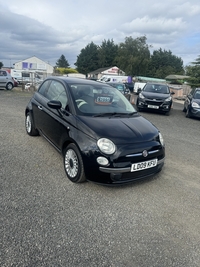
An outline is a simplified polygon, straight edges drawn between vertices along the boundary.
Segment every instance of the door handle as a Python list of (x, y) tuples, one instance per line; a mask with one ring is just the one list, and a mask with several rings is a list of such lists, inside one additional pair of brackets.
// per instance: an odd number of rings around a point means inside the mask
[(43, 110), (42, 106), (38, 106), (38, 109)]

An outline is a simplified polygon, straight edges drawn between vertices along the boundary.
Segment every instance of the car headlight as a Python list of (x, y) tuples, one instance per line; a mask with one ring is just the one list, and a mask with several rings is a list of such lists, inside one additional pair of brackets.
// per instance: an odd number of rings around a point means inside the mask
[(164, 140), (162, 135), (159, 131), (159, 139), (162, 146), (164, 146)]
[(102, 138), (98, 140), (97, 143), (98, 148), (99, 146), (100, 151), (104, 153), (109, 155), (113, 154), (116, 150), (116, 147), (114, 143), (110, 140), (106, 138)]
[(200, 107), (198, 103), (194, 102), (192, 102), (192, 107), (195, 108), (199, 108)]
[(145, 98), (142, 93), (139, 93), (139, 98), (144, 99)]
[(172, 100), (172, 97), (171, 96), (167, 98), (164, 100), (167, 102)]

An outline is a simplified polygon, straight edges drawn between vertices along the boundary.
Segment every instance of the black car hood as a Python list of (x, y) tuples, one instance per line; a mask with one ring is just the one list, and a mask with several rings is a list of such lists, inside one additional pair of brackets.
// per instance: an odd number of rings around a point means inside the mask
[(151, 99), (166, 99), (166, 98), (170, 97), (170, 94), (155, 93), (148, 92), (142, 91), (142, 95), (146, 98)]
[(152, 140), (158, 135), (158, 131), (156, 127), (146, 119), (139, 115), (135, 115), (135, 116), (127, 118), (98, 117), (94, 117), (80, 116), (79, 118), (78, 127), (79, 129), (97, 140), (102, 137), (107, 138), (111, 140), (116, 144), (126, 144), (130, 143), (131, 144), (140, 142), (144, 142)]

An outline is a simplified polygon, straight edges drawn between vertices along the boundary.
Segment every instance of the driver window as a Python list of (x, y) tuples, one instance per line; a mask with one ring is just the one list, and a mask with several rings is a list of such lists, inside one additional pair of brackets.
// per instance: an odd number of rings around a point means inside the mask
[(64, 108), (65, 110), (68, 100), (65, 88), (60, 82), (56, 81), (52, 81), (46, 93), (46, 98), (48, 98), (50, 100), (56, 100), (61, 102), (63, 110)]

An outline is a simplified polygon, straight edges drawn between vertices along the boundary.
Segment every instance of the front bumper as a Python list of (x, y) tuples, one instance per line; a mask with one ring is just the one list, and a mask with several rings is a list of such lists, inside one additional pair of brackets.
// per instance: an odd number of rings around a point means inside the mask
[[(118, 147), (116, 154), (107, 157), (109, 163), (106, 167), (97, 163), (97, 157), (103, 157), (103, 155), (97, 151), (95, 151), (85, 154), (83, 158), (84, 159), (85, 173), (88, 180), (100, 184), (110, 185), (119, 184), (124, 184), (131, 183), (137, 180), (144, 179), (155, 174), (161, 170), (164, 164), (165, 158), (165, 147), (161, 145), (158, 140), (154, 140), (146, 143), (141, 142), (133, 145), (128, 144), (123, 146)], [(143, 163), (148, 164), (153, 160), (157, 160), (157, 164), (153, 166), (145, 168), (140, 168), (139, 165), (135, 166), (133, 165)], [(147, 152), (148, 156), (143, 154)], [(138, 171), (136, 169), (139, 167)]]
[(172, 104), (172, 102), (166, 101), (162, 102), (164, 101), (157, 101), (148, 99), (142, 100), (144, 99), (138, 99), (137, 104), (138, 108), (143, 109), (150, 110), (148, 109), (153, 110), (157, 111), (155, 110), (166, 112), (170, 111)]
[(198, 118), (200, 118), (200, 108), (191, 108), (190, 111), (191, 116)]
[(111, 168), (99, 167), (99, 170), (104, 173), (109, 174), (110, 177), (109, 178), (107, 181), (108, 184), (121, 184), (133, 182), (137, 180), (144, 179), (150, 176), (154, 175), (160, 171), (161, 171), (162, 168), (164, 164), (165, 158), (157, 161), (157, 166), (149, 169), (146, 169), (135, 172), (131, 172), (131, 167), (123, 168)]

